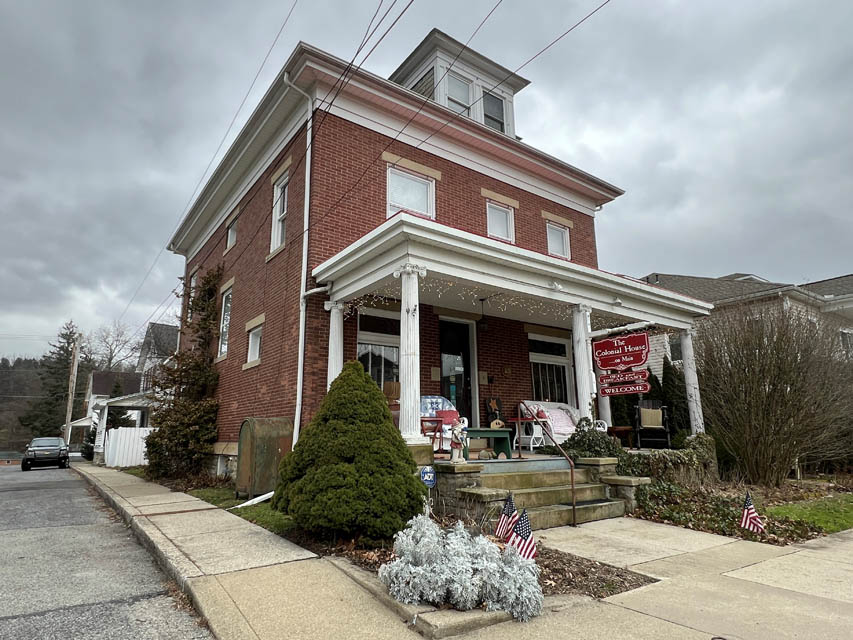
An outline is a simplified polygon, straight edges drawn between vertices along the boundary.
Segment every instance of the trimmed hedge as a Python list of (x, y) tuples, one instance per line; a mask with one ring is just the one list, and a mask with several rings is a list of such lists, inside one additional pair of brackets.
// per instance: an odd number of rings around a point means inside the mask
[(272, 502), (272, 507), (293, 516), (296, 524), (307, 531), (329, 537), (341, 535), (374, 539), (389, 539), (422, 510), (425, 488), (416, 476), (417, 467), (393, 420), (385, 398), (375, 383), (359, 362), (348, 362), (334, 382), (314, 418), (303, 431), (292, 453), (285, 456), (280, 467), (280, 478)]

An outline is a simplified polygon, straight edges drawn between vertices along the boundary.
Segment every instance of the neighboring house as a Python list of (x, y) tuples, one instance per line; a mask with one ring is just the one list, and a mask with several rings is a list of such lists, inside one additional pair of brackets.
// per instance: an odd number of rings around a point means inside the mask
[(142, 375), (142, 391), (150, 391), (152, 387), (152, 379), (157, 369), (163, 362), (177, 351), (180, 331), (179, 326), (157, 323), (149, 323), (141, 346), (136, 368), (136, 372)]
[[(840, 328), (842, 347), (849, 357), (853, 357), (853, 274), (800, 285), (772, 282), (753, 274), (737, 273), (715, 278), (673, 274), (651, 273), (642, 279), (648, 283), (713, 303), (715, 309), (723, 309), (734, 304), (745, 304), (761, 306), (782, 304), (797, 307), (814, 320), (827, 319)], [(675, 362), (681, 360), (680, 343), (676, 340), (655, 342), (650, 359), (662, 360), (665, 355)]]
[(89, 376), (84, 403), (85, 417), (91, 418), (95, 410), (95, 406), (102, 401), (109, 399), (117, 381), (121, 384), (122, 395), (136, 394), (140, 391), (141, 373), (131, 372), (97, 371), (92, 371)]
[[(203, 273), (221, 263), (225, 270), (220, 292), (220, 335), (216, 364), (219, 373), (218, 454), (234, 455), (241, 422), (248, 416), (283, 416), (294, 421), (294, 443), (346, 360), (359, 359), (377, 383), (400, 382), (400, 432), (411, 446), (425, 443), (419, 423), (421, 395), (443, 395), (451, 400), (472, 426), (485, 425), (486, 398), (499, 396), (508, 415), (514, 416), (520, 400), (563, 401), (589, 416), (596, 389), (589, 343), (591, 332), (646, 322), (678, 331), (689, 344), (693, 321), (708, 314), (711, 304), (633, 279), (599, 270), (595, 226), (601, 208), (623, 193), (621, 189), (520, 141), (515, 130), (515, 97), (529, 82), (434, 29), (387, 80), (357, 67), (338, 95), (333, 89), (348, 62), (304, 43), (298, 44), (174, 234), (168, 249), (185, 257), (189, 296)], [(693, 429), (702, 430), (696, 383), (688, 390), (694, 400)]]
[[(98, 387), (90, 380), (90, 388), (107, 389), (106, 395), (101, 394), (96, 396), (88, 403), (88, 416), (96, 414), (91, 421), (98, 426), (95, 444), (95, 463), (104, 462), (104, 436), (106, 429), (106, 420), (109, 409), (122, 409), (136, 415), (136, 427), (145, 428), (150, 426), (149, 417), (154, 405), (150, 392), (153, 377), (158, 367), (176, 352), (179, 338), (179, 327), (165, 324), (149, 323), (141, 346), (135, 373), (94, 372), (93, 376), (99, 374), (105, 378)], [(123, 395), (114, 399), (109, 397), (114, 379), (107, 385), (106, 376), (121, 376)], [(135, 385), (126, 385), (125, 380), (135, 380)]]

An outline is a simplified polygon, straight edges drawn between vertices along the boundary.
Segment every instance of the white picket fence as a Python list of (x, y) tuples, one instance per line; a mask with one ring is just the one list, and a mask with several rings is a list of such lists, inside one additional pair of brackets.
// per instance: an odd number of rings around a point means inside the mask
[(154, 430), (150, 428), (118, 428), (107, 430), (104, 447), (105, 463), (107, 467), (127, 467), (147, 464), (145, 438)]

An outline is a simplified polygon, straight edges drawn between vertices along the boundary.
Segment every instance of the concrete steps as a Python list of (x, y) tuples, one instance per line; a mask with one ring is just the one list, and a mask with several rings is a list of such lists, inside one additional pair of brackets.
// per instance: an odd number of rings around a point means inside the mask
[[(482, 474), (482, 486), (501, 489), (508, 489), (514, 492), (521, 489), (526, 489), (559, 486), (569, 486), (571, 482), (571, 473), (569, 469), (562, 469), (558, 470), (526, 471)], [(575, 485), (589, 483), (589, 471), (585, 469), (576, 469), (575, 474)]]
[[(527, 508), (532, 530), (536, 530), (572, 524), (572, 509), (571, 505), (556, 504), (552, 505)], [(576, 504), (576, 510), (577, 524), (612, 518), (622, 517), (625, 512), (625, 505), (623, 500), (619, 499), (612, 500), (605, 499)]]
[[(505, 471), (497, 466), (494, 471), (481, 474), (479, 486), (459, 490), (459, 495), (470, 500), (488, 502), (493, 505), (498, 504), (511, 492), (516, 506), (520, 510), (527, 509), (532, 529), (541, 529), (572, 524), (572, 499), (571, 472), (564, 460), (564, 467), (547, 466), (514, 467), (514, 471)], [(607, 484), (590, 481), (590, 469), (575, 469), (575, 484), (576, 516), (578, 524), (602, 519), (620, 517), (626, 512), (624, 500), (608, 498)], [(496, 516), (492, 521), (493, 527), (497, 520)]]

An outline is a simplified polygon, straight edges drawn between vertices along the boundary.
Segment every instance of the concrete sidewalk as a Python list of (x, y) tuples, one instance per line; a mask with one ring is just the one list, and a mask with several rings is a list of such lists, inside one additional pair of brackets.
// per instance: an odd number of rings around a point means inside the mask
[(180, 493), (122, 472), (85, 463), (74, 463), (73, 468), (87, 479), (128, 524), (165, 570), (191, 598), (196, 608), (207, 620), (213, 633), (221, 640), (262, 640), (286, 637), (295, 639), (356, 638), (419, 638), (391, 611), (330, 562), (264, 529), (184, 493)]
[(780, 547), (730, 538), (637, 519), (623, 518), (585, 524), (575, 529), (565, 527), (543, 531), (540, 540), (547, 546), (656, 577), (660, 582), (608, 598), (604, 601), (636, 614), (643, 614), (729, 640), (744, 638), (847, 639), (853, 637), (853, 530), (786, 547)]

